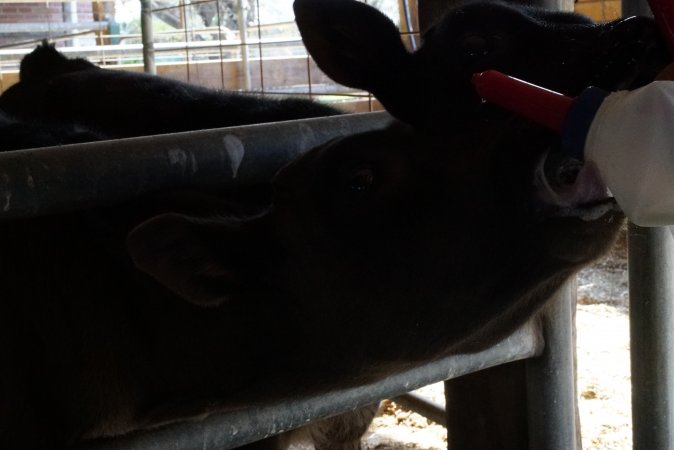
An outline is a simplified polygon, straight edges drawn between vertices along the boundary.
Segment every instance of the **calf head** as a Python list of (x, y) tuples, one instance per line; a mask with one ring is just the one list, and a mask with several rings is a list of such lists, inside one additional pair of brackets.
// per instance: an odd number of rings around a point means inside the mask
[(496, 68), (572, 95), (591, 83), (610, 89), (635, 86), (649, 80), (666, 61), (651, 21), (637, 18), (598, 26), (577, 15), (516, 8), (497, 3), (475, 3), (453, 10), (426, 35), (422, 49), (411, 55), (405, 50), (392, 23), (375, 10), (355, 1), (295, 0), (298, 22), (306, 43), (319, 65), (338, 81), (371, 91), (402, 121), (386, 129), (338, 139), (313, 150), (280, 171), (274, 180), (275, 198), (267, 212), (251, 218), (205, 221), (183, 216), (160, 216), (139, 226), (129, 236), (129, 249), (139, 267), (189, 300), (222, 308), (245, 300), (252, 292), (275, 304), (297, 339), (287, 346), (298, 352), (299, 368), (310, 364), (315, 374), (343, 376), (350, 371), (377, 378), (414, 360), (429, 360), (448, 353), (472, 350), (492, 343), (526, 319), (574, 272), (603, 253), (612, 243), (623, 217), (591, 168), (554, 168), (545, 175), (542, 169), (546, 154), (558, 144), (558, 138), (526, 121), (480, 102), (468, 82), (473, 71)]
[(609, 90), (632, 88), (652, 80), (666, 55), (651, 19), (634, 17), (605, 24), (596, 24), (586, 17), (576, 14), (509, 5), (502, 2), (469, 1), (449, 11), (423, 34), (421, 47), (414, 54), (407, 51), (394, 24), (385, 16), (367, 5), (354, 1), (326, 0), (296, 0), (294, 6), (297, 20), (305, 45), (320, 67), (337, 82), (372, 92), (393, 115), (414, 125), (435, 124), (440, 120), (475, 120), (469, 113), (483, 114), (480, 100), (470, 86), (470, 78), (473, 73), (494, 69), (574, 97), (589, 84)]

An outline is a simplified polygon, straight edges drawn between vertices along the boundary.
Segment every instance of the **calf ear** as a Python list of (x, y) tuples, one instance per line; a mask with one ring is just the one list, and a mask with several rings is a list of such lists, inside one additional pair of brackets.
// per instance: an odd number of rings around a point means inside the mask
[(227, 264), (227, 243), (238, 241), (234, 235), (239, 233), (241, 222), (233, 223), (209, 222), (178, 214), (163, 214), (150, 219), (134, 228), (127, 237), (127, 251), (137, 267), (180, 296), (195, 304), (203, 306), (217, 306), (227, 301), (235, 293), (241, 289), (241, 278), (235, 269), (236, 264)]
[(399, 30), (393, 22), (378, 10), (363, 3), (352, 0), (295, 0), (294, 5), (296, 21), (306, 48), (321, 69), (333, 80), (347, 86), (366, 90), (373, 93), (392, 114), (397, 94), (410, 89), (404, 86), (412, 58), (406, 49), (400, 37)]

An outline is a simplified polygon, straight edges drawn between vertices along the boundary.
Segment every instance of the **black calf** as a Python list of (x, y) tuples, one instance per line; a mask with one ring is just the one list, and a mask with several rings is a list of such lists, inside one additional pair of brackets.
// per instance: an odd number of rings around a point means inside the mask
[[(492, 3), (467, 5), (450, 12), (427, 36), (423, 47), (411, 56), (403, 48), (393, 26), (377, 12), (355, 1), (297, 0), (298, 21), (308, 47), (322, 68), (338, 81), (372, 90), (402, 121), (385, 130), (338, 139), (313, 150), (279, 172), (273, 182), (274, 200), (254, 213), (232, 214), (232, 204), (216, 196), (205, 214), (170, 199), (160, 207), (157, 198), (101, 210), (3, 224), (0, 232), (2, 297), (0, 301), (0, 350), (7, 368), (0, 377), (4, 403), (0, 412), (0, 448), (55, 448), (83, 440), (118, 435), (240, 404), (332, 389), (380, 379), (405, 368), (451, 354), (485, 348), (514, 329), (541, 306), (563, 282), (611, 246), (623, 216), (589, 167), (579, 171), (577, 180), (551, 184), (541, 169), (546, 153), (558, 145), (558, 138), (530, 123), (480, 103), (467, 81), (471, 71), (494, 67), (571, 94), (591, 82), (610, 89), (646, 82), (665, 61), (648, 19), (595, 26), (574, 15), (544, 13)], [(89, 102), (79, 99), (72, 108), (61, 105), (65, 94), (81, 99), (103, 70), (87, 69), (55, 76), (49, 88), (35, 79), (4, 95), (0, 104), (20, 116), (60, 114), (77, 122)], [(174, 91), (153, 77), (120, 78), (105, 93), (130, 96), (139, 105), (148, 105), (131, 93), (157, 82), (171, 100), (162, 106), (176, 118), (208, 107), (206, 91)], [(32, 83), (46, 103), (30, 106), (14, 100)], [(562, 44), (591, 38), (598, 44), (566, 53)], [(611, 65), (610, 74), (587, 69)], [(126, 127), (110, 125), (110, 136)], [(205, 194), (197, 194), (194, 203), (204, 202)]]

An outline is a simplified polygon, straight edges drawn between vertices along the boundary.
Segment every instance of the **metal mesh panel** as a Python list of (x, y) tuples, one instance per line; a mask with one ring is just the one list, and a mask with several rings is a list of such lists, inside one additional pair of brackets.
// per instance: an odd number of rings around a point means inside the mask
[[(335, 84), (321, 72), (307, 54), (294, 21), (291, 0), (152, 0), (151, 4), (153, 39), (157, 71), (160, 75), (214, 88), (280, 95), (306, 96), (336, 105), (348, 111), (369, 111), (381, 108), (368, 94)], [(97, 64), (127, 70), (143, 70), (142, 42), (140, 20), (140, 2), (136, 0), (97, 1), (17, 2), (0, 0), (0, 93), (17, 81), (20, 60), (43, 39), (49, 39), (66, 55), (86, 57)], [(414, 49), (418, 41), (417, 0), (369, 0), (370, 4), (387, 14), (401, 29), (408, 47)]]

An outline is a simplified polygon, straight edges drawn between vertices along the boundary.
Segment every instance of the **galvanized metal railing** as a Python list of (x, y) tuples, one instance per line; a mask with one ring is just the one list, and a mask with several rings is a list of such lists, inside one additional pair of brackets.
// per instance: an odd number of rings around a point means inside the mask
[[(536, 322), (530, 322), (506, 339), (488, 350), (475, 354), (455, 356), (399, 374), (377, 383), (311, 396), (217, 413), (194, 421), (184, 421), (152, 431), (79, 447), (88, 450), (163, 450), (170, 448), (185, 450), (227, 450), (285, 431), (297, 428), (310, 422), (372, 404), (429, 384), (508, 362), (535, 356), (542, 350), (543, 344)], [(571, 450), (567, 447), (544, 447), (550, 449)]]
[(49, 214), (94, 206), (103, 206), (169, 187), (221, 187), (247, 185), (268, 180), (284, 165), (302, 153), (332, 138), (383, 127), (393, 119), (386, 113), (381, 112), (339, 116), (152, 136), (7, 152), (0, 156), (0, 220)]

